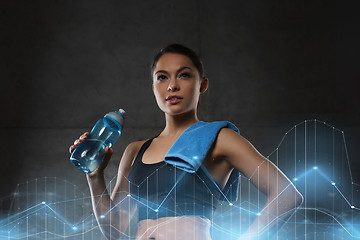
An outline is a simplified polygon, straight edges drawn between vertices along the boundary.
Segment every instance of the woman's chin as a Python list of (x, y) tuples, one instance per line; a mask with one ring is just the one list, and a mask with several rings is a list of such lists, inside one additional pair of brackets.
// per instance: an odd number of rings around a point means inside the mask
[(188, 110), (181, 109), (175, 110), (176, 109), (172, 109), (170, 110), (164, 111), (164, 113), (168, 115), (173, 117), (180, 116), (187, 116), (185, 115), (193, 116), (195, 111), (194, 109)]
[(179, 110), (175, 110), (173, 109), (169, 110), (167, 109), (166, 111), (162, 111), (166, 114), (172, 116), (182, 115), (184, 112), (185, 111)]

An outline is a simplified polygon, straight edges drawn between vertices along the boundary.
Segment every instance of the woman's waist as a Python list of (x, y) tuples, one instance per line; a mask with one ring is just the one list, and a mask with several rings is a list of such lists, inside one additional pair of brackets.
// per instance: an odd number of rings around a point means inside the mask
[(178, 198), (176, 202), (172, 199), (167, 199), (169, 200), (160, 203), (156, 203), (148, 201), (146, 202), (139, 202), (138, 207), (139, 221), (146, 219), (156, 219), (168, 217), (199, 217), (203, 218), (212, 219), (215, 209), (216, 211), (216, 206), (206, 202), (199, 203), (197, 202), (192, 202), (180, 201)]
[(148, 240), (152, 239), (161, 240), (166, 240), (171, 239), (175, 240), (179, 239), (200, 240), (211, 240), (210, 229), (211, 223), (209, 219), (200, 217), (192, 216), (182, 216), (178, 217), (164, 217), (156, 219), (147, 219), (141, 220), (138, 224), (136, 239), (139, 240)]

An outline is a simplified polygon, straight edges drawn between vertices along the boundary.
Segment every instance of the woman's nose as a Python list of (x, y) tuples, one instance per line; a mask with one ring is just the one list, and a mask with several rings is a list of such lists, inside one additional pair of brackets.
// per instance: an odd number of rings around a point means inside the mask
[(178, 91), (180, 88), (176, 79), (171, 79), (169, 83), (168, 89), (166, 90), (170, 91), (175, 92), (173, 91)]

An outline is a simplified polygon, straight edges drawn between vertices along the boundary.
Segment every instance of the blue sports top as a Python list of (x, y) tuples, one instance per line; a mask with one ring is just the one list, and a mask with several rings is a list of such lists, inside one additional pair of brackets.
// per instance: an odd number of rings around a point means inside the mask
[[(142, 146), (139, 151), (129, 172), (128, 177), (130, 194), (138, 201), (139, 221), (146, 219), (155, 219), (163, 217), (186, 216), (196, 216), (211, 219), (219, 201), (221, 201), (223, 193), (218, 187), (213, 184), (213, 180), (209, 179), (209, 174), (204, 172), (203, 168), (199, 168), (195, 173), (190, 173), (177, 168), (163, 161), (152, 164), (144, 164), (142, 161), (142, 156), (155, 137), (146, 141)], [(224, 190), (229, 188), (228, 183)]]

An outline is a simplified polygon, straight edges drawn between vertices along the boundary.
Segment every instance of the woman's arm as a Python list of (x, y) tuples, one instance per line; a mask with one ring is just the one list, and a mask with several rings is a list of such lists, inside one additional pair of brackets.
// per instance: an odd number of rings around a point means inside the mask
[(230, 166), (235, 168), (249, 178), (252, 183), (261, 191), (267, 195), (267, 200), (265, 205), (260, 214), (246, 232), (244, 236), (258, 236), (266, 233), (266, 235), (276, 233), (279, 228), (303, 201), (303, 197), (302, 196), (291, 182), (274, 164), (262, 156), (246, 139), (229, 129), (223, 128), (219, 133), (216, 144), (220, 151), (225, 157)]
[[(125, 232), (136, 209), (136, 204), (127, 196), (129, 192), (127, 180), (127, 176), (133, 160), (137, 152), (137, 143), (132, 143), (127, 146), (124, 152), (120, 162), (117, 179), (117, 182), (111, 197), (110, 196), (106, 188), (104, 177), (104, 171), (112, 155), (113, 151), (111, 148), (107, 147), (105, 156), (99, 167), (93, 172), (86, 175), (91, 194), (93, 210), (100, 229), (105, 237), (108, 239), (119, 239)], [(70, 147), (70, 153), (76, 148), (76, 146), (86, 139), (87, 135), (84, 137), (80, 137), (79, 141), (75, 141), (75, 144)]]

